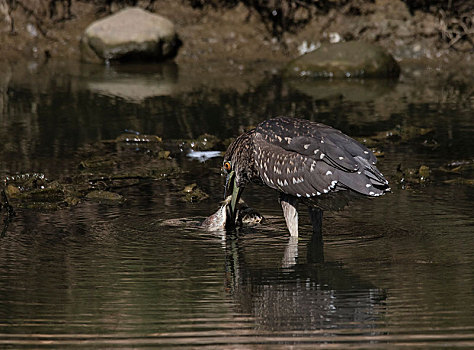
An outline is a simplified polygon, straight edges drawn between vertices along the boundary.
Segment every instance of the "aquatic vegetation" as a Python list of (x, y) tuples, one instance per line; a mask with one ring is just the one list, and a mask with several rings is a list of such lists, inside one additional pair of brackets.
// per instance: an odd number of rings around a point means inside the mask
[(192, 184), (185, 186), (185, 187), (182, 192), (183, 193), (182, 200), (188, 202), (194, 203), (202, 201), (209, 198), (209, 195), (202, 190), (196, 183), (192, 183)]

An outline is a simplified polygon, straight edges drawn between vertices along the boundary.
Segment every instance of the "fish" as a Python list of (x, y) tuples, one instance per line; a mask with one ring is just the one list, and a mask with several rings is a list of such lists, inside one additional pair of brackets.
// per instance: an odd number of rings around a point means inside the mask
[[(228, 211), (227, 209), (230, 204), (231, 198), (230, 194), (220, 205), (217, 211), (213, 214), (208, 217), (202, 222), (201, 227), (209, 231), (220, 231), (225, 230), (227, 222), (229, 219)], [(265, 218), (259, 213), (254, 209), (250, 208), (241, 198), (237, 206), (236, 225), (239, 228), (256, 226), (264, 222)]]

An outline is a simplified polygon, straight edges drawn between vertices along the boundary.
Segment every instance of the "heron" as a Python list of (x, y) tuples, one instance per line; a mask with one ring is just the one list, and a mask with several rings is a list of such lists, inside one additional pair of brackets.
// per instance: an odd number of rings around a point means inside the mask
[(253, 129), (237, 137), (229, 146), (224, 156), (223, 169), (226, 175), (225, 196), (231, 195), (230, 203), (227, 208), (228, 228), (235, 224), (237, 205), (244, 189), (250, 183), (255, 183), (269, 187), (279, 192), (279, 199), (290, 236), (298, 236), (298, 203), (307, 205), (314, 233), (321, 234), (323, 211), (329, 202), (342, 198), (356, 197), (378, 197), (390, 191), (388, 182), (376, 166), (377, 160), (373, 152), (357, 141), (338, 130), (327, 125), (302, 119), (283, 117), (278, 117), (261, 122)]

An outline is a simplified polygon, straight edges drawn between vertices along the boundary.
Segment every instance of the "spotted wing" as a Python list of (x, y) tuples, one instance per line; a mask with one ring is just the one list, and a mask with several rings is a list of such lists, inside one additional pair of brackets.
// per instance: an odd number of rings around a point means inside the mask
[(262, 123), (256, 128), (256, 132), (260, 133), (266, 141), (279, 146), (286, 150), (295, 152), (313, 158), (325, 159), (325, 162), (329, 163), (335, 167), (349, 171), (357, 171), (359, 164), (354, 158), (358, 156), (365, 159), (371, 164), (376, 165), (376, 158), (370, 150), (355, 140), (344, 134), (340, 131), (324, 124), (298, 119), (281, 117), (268, 120)]
[(260, 134), (255, 134), (255, 153), (254, 158), (256, 167), (263, 182), (270, 187), (290, 195), (310, 197), (327, 193), (334, 188), (337, 182), (330, 176), (330, 168), (324, 161), (318, 161), (295, 152), (285, 150), (279, 146), (265, 141)]
[(261, 179), (269, 186), (285, 193), (301, 197), (311, 197), (326, 193), (347, 189), (369, 196), (377, 196), (388, 190), (388, 182), (374, 165), (376, 161), (375, 156), (361, 144), (339, 131), (324, 125), (296, 119), (284, 118), (278, 118), (262, 123), (257, 127), (254, 140), (256, 146), (255, 153), (256, 167), (259, 171)]

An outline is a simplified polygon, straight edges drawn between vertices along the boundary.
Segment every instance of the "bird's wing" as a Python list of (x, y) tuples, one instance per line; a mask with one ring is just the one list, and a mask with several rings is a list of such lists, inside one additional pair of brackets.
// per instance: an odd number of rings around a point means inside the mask
[[(273, 142), (269, 142), (269, 135), (259, 133), (257, 128), (254, 138), (255, 164), (264, 183), (273, 188), (288, 194), (300, 197), (312, 197), (327, 193), (345, 189), (349, 189), (368, 196), (376, 196), (381, 194), (388, 188), (387, 182), (376, 168), (370, 164), (369, 160), (361, 156), (353, 157), (348, 149), (334, 145), (331, 138), (324, 138), (325, 142), (319, 144), (307, 139), (307, 136), (296, 136), (296, 143), (292, 139)], [(307, 140), (310, 146), (306, 147)], [(363, 155), (368, 156), (363, 151)]]
[(360, 163), (353, 158), (360, 157), (366, 159), (369, 164), (376, 165), (376, 158), (372, 152), (363, 145), (338, 130), (324, 124), (312, 122), (304, 120), (287, 118), (276, 118), (262, 123), (256, 129), (257, 133), (261, 134), (264, 139), (270, 143), (277, 145), (288, 151), (292, 151), (311, 158), (323, 160), (336, 168), (348, 171), (357, 171)]

